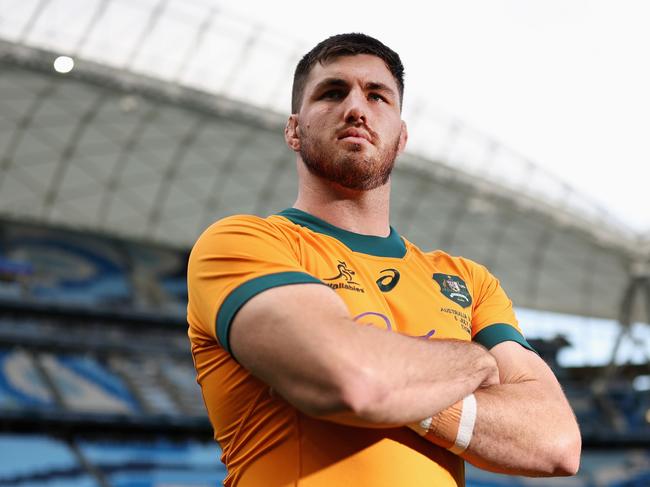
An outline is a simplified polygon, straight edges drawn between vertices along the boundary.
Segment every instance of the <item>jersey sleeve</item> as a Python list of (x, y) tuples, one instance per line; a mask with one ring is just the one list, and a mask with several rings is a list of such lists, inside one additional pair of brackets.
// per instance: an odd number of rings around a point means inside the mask
[(516, 319), (512, 304), (499, 282), (485, 267), (475, 264), (473, 271), (474, 293), (474, 300), (472, 312), (472, 340), (477, 342), (489, 349), (504, 341), (514, 341), (534, 352), (533, 348), (525, 339)]
[(236, 216), (219, 221), (207, 229), (197, 241), (191, 252), (188, 264), (188, 321), (191, 332), (193, 327), (217, 339), (219, 344), (230, 353), (229, 332), (232, 321), (239, 310), (248, 300), (265, 290), (279, 286), (302, 283), (323, 283), (310, 274), (300, 265), (297, 252), (290, 239), (266, 220), (252, 216)]

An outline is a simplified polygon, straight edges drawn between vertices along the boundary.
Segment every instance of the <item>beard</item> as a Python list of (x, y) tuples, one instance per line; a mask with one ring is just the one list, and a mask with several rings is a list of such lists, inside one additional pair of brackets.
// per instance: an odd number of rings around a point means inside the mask
[(372, 157), (363, 155), (363, 145), (354, 143), (350, 148), (345, 149), (324, 143), (320, 140), (305, 133), (300, 138), (300, 155), (309, 172), (316, 176), (337, 184), (347, 189), (365, 191), (374, 189), (387, 183), (392, 172), (399, 147), (399, 134), (393, 143), (381, 148), (376, 156)]

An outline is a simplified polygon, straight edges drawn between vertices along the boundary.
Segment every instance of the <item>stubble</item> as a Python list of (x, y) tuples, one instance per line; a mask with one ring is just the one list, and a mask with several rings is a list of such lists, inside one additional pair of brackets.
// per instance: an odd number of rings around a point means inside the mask
[(325, 143), (321, 140), (311, 135), (303, 129), (300, 142), (301, 144), (300, 155), (307, 169), (314, 175), (349, 189), (363, 191), (371, 190), (386, 184), (390, 177), (397, 156), (399, 145), (399, 134), (394, 142), (388, 144), (373, 157), (362, 154), (364, 147), (360, 144), (350, 144), (346, 147)]

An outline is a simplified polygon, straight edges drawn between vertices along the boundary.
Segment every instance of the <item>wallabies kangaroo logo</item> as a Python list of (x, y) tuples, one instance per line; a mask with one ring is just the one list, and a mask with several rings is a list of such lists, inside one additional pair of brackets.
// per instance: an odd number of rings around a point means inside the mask
[(337, 265), (338, 275), (324, 280), (328, 281), (332, 281), (344, 278), (347, 284), (355, 285), (359, 285), (359, 283), (355, 282), (353, 276), (356, 274), (354, 270), (348, 268), (346, 263), (343, 261), (339, 261), (339, 264)]

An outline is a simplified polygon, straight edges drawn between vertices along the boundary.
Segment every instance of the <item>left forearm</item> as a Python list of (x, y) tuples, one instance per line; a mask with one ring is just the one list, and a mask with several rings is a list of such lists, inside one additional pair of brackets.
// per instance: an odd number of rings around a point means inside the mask
[(580, 436), (575, 417), (561, 391), (550, 397), (541, 390), (537, 381), (529, 381), (515, 384), (504, 384), (479, 390), (475, 394), (478, 402), (477, 417), (472, 441), (463, 457), (470, 462), (485, 469), (509, 473), (538, 476), (570, 475), (575, 474), (579, 464), (573, 459), (579, 458), (580, 444), (579, 440)]
[[(575, 473), (580, 449), (579, 434), (574, 416), (559, 386), (553, 384), (542, 387), (538, 381), (532, 380), (511, 384), (503, 384), (478, 389), (475, 393), (477, 405), (477, 415), (471, 440), (462, 457), (480, 468), (502, 473), (535, 476), (571, 475)], [(439, 438), (440, 446), (448, 446), (455, 438)]]

